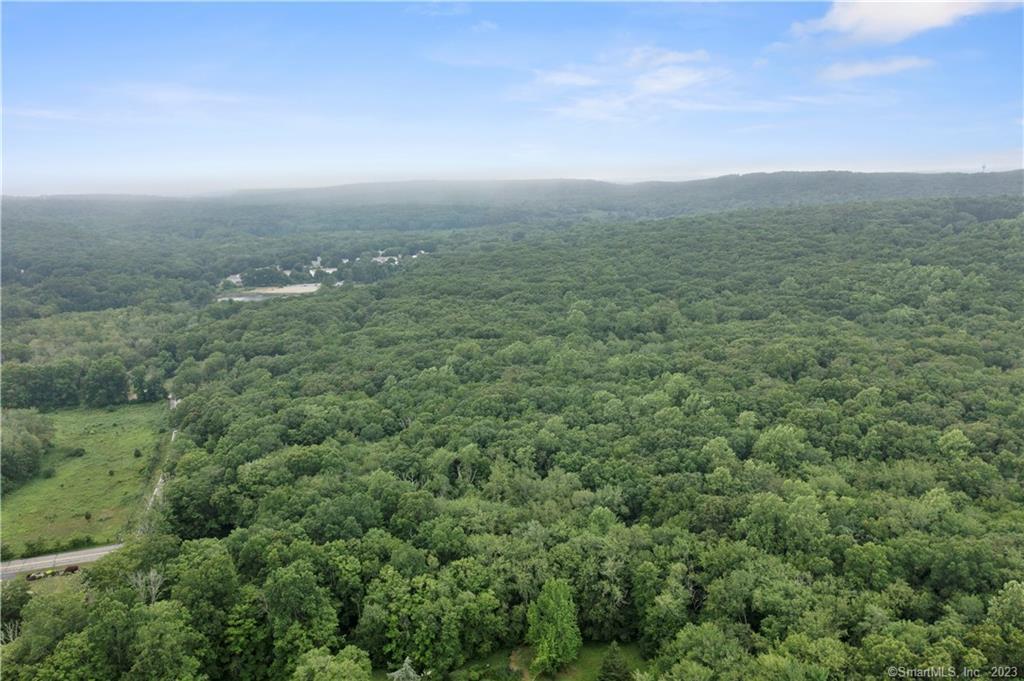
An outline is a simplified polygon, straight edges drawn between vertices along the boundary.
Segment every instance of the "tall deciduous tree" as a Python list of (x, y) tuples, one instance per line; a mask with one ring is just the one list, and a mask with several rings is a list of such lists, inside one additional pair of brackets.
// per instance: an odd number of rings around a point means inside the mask
[(161, 601), (144, 608), (140, 614), (140, 622), (131, 651), (134, 662), (131, 669), (124, 678), (134, 681), (187, 680), (203, 678), (200, 672), (200, 660), (206, 653), (203, 637), (189, 624), (189, 612), (177, 601)]
[(83, 394), (86, 402), (93, 406), (103, 406), (127, 402), (128, 386), (128, 377), (126, 369), (121, 359), (113, 355), (108, 355), (92, 364), (86, 373), (83, 382)]
[(38, 472), (41, 458), (53, 439), (54, 427), (50, 419), (37, 413), (33, 410), (9, 410), (3, 416), (2, 442), (0, 446), (0, 469), (2, 473), (4, 486), (8, 492), (15, 486), (29, 479)]
[(532, 669), (539, 674), (556, 671), (577, 658), (582, 642), (581, 636), (577, 621), (575, 605), (569, 584), (563, 579), (549, 579), (544, 584), (538, 597), (531, 605), (528, 611), (528, 642), (535, 647)]

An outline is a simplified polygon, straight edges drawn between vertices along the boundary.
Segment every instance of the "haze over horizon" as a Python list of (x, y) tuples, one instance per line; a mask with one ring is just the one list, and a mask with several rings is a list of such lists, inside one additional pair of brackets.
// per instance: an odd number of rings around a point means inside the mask
[(1021, 3), (929, 3), (897, 6), (876, 3), (515, 5), (491, 4), (232, 4), (221, 5), (9, 4), (3, 8), (5, 195), (110, 194), (189, 195), (257, 189), (305, 188), (380, 181), (561, 178), (627, 182), (692, 180), (738, 173), (823, 170), (935, 172), (1019, 169), (1024, 151)]
[(248, 187), (228, 188), (220, 190), (185, 192), (71, 192), (28, 194), (3, 193), (4, 197), (25, 199), (111, 197), (189, 199), (244, 197), (249, 194), (260, 196), (337, 189), (352, 189), (393, 186), (397, 188), (436, 185), (443, 187), (471, 187), (475, 185), (509, 185), (539, 183), (584, 183), (591, 182), (622, 187), (663, 184), (682, 184), (731, 178), (785, 174), (848, 173), (862, 175), (902, 174), (907, 175), (982, 175), (987, 174), (1024, 173), (1024, 168), (1019, 167), (1003, 170), (992, 170), (978, 171), (964, 170), (906, 171), (902, 170), (864, 171), (841, 169), (804, 170), (798, 169), (771, 170), (728, 173), (682, 179), (671, 179), (609, 180), (598, 178), (568, 177), (539, 177), (479, 178), (473, 179), (462, 177), (447, 179), (430, 178), (358, 181), (311, 185)]

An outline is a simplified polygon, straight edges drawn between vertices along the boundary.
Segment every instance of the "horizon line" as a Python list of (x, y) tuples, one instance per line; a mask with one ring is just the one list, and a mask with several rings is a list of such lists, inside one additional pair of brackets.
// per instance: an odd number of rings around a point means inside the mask
[(452, 179), (415, 178), (387, 180), (369, 180), (310, 185), (246, 187), (210, 191), (169, 193), (145, 192), (71, 192), (24, 194), (3, 193), (0, 198), (7, 199), (114, 198), (189, 199), (212, 199), (259, 193), (307, 191), (390, 185), (424, 185), (435, 184), (470, 185), (541, 182), (585, 182), (621, 186), (636, 186), (648, 184), (684, 184), (728, 178), (758, 175), (843, 173), (858, 175), (985, 175), (1024, 172), (1024, 163), (1022, 166), (1007, 169), (966, 171), (946, 170), (889, 170), (867, 171), (836, 168), (824, 170), (795, 170), (789, 169), (724, 173), (686, 179), (653, 179), (629, 181), (567, 176), (559, 177), (526, 177), (479, 179), (458, 178)]

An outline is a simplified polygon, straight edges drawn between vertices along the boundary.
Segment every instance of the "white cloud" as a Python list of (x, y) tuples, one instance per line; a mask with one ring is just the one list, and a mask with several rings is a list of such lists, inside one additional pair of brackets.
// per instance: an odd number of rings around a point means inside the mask
[(655, 67), (694, 61), (703, 62), (710, 60), (710, 56), (708, 52), (702, 49), (688, 52), (673, 51), (655, 47), (646, 46), (635, 48), (631, 51), (626, 63), (629, 68)]
[(639, 94), (661, 94), (674, 92), (709, 80), (712, 76), (711, 71), (675, 66), (661, 68), (641, 74), (633, 82), (635, 92)]
[(929, 30), (949, 26), (966, 17), (987, 12), (1006, 10), (1019, 6), (1019, 3), (996, 2), (874, 2), (860, 0), (851, 2), (834, 2), (826, 15), (822, 18), (794, 24), (791, 30), (798, 35), (831, 32), (843, 34), (858, 42), (895, 43)]
[[(743, 80), (718, 63), (704, 50), (684, 52), (647, 46), (603, 54), (591, 62), (567, 64), (555, 69), (534, 71), (534, 80), (510, 91), (509, 96), (519, 101), (533, 102), (557, 116), (589, 121), (637, 123), (672, 116), (724, 113), (775, 114), (789, 111), (854, 106), (865, 109), (891, 105), (884, 95), (851, 93), (835, 88), (820, 92), (766, 94), (743, 87)], [(928, 66), (931, 62), (915, 57), (900, 57), (884, 61), (853, 64), (835, 64), (822, 73), (823, 79), (844, 80)]]
[(553, 112), (561, 116), (586, 120), (603, 121), (615, 121), (624, 119), (632, 98), (627, 96), (612, 94), (594, 97), (578, 98), (552, 109)]
[(556, 70), (554, 71), (540, 71), (536, 72), (536, 79), (538, 83), (555, 86), (566, 86), (585, 87), (597, 85), (602, 81), (592, 76), (572, 70)]
[(791, 103), (783, 100), (773, 100), (732, 96), (727, 98), (723, 97), (699, 99), (674, 98), (666, 102), (670, 108), (677, 111), (706, 112), (733, 112), (762, 113), (777, 112), (793, 108)]
[(551, 97), (564, 97), (565, 93), (550, 88), (589, 88), (587, 94), (557, 101), (548, 109), (559, 115), (589, 120), (625, 120), (662, 111), (689, 108), (689, 103), (677, 108), (673, 105), (680, 93), (703, 85), (725, 74), (723, 69), (702, 64), (712, 59), (706, 50), (677, 51), (651, 46), (642, 46), (605, 55), (591, 63), (535, 72), (533, 85), (519, 90), (539, 100)]
[(470, 30), (475, 33), (485, 33), (494, 31), (498, 29), (498, 24), (489, 20), (482, 20), (471, 26)]
[(849, 63), (836, 63), (829, 66), (820, 73), (820, 77), (825, 80), (840, 81), (893, 74), (908, 70), (924, 68), (933, 64), (931, 60), (916, 57), (895, 57), (893, 58), (871, 61), (864, 61)]

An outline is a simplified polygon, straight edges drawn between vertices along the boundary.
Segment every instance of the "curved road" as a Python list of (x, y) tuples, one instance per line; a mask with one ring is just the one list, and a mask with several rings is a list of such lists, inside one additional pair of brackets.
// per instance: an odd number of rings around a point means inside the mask
[(20, 574), (93, 562), (124, 545), (119, 543), (109, 545), (34, 557), (7, 561), (0, 563), (0, 579), (6, 580)]

